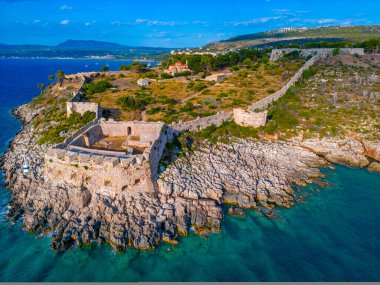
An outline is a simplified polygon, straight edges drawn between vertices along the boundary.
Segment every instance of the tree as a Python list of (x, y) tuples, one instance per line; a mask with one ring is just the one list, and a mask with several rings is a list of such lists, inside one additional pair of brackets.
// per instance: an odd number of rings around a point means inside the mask
[(102, 66), (101, 68), (101, 72), (107, 72), (109, 69), (109, 67), (107, 66)]
[(37, 86), (40, 90), (41, 91), (45, 88), (45, 84), (41, 83), (42, 84), (38, 84)]
[(55, 75), (49, 75), (48, 78), (49, 80), (53, 80), (55, 77)]
[(62, 84), (65, 78), (65, 75), (63, 71), (62, 70), (58, 70), (56, 75), (57, 81), (60, 85), (61, 87), (62, 85)]
[(338, 48), (334, 48), (333, 53), (334, 56), (338, 55), (340, 53), (340, 49)]

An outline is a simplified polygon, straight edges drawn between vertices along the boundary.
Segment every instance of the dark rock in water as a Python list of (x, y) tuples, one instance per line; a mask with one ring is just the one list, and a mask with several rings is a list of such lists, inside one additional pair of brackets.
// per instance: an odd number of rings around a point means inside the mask
[(242, 208), (234, 207), (232, 207), (228, 209), (228, 213), (229, 215), (238, 216), (245, 217), (246, 215), (244, 211), (245, 210), (240, 209)]

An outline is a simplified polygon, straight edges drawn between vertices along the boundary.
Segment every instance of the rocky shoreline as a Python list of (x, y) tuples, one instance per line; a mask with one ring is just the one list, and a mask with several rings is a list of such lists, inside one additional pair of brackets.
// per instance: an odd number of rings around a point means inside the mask
[[(23, 122), (23, 126), (12, 142), (9, 150), (2, 159), (2, 168), (5, 173), (5, 186), (12, 190), (10, 206), (8, 216), (12, 221), (23, 217), (24, 229), (33, 232), (53, 232), (52, 247), (56, 250), (64, 250), (72, 246), (97, 242), (109, 242), (116, 250), (123, 250), (129, 246), (141, 249), (153, 248), (161, 242), (177, 243), (179, 235), (187, 235), (193, 227), (196, 233), (203, 234), (220, 230), (224, 213), (222, 209), (222, 204), (234, 204), (232, 213), (243, 215), (239, 209), (272, 209), (276, 206), (291, 208), (297, 198), (292, 187), (296, 185), (301, 186), (318, 181), (323, 176), (319, 169), (328, 166), (330, 162), (347, 164), (376, 170), (379, 165), (376, 159), (378, 153), (378, 145), (374, 145), (370, 148), (352, 138), (328, 141), (318, 140), (296, 140), (285, 142), (272, 142), (245, 140), (237, 140), (230, 144), (205, 145), (202, 149), (175, 161), (161, 173), (155, 190), (145, 193), (123, 191), (113, 198), (90, 192), (84, 188), (70, 189), (51, 185), (43, 178), (44, 155), (50, 146), (37, 144), (32, 119), (40, 110), (33, 110), (26, 104), (16, 109), (14, 113)], [(22, 172), (22, 155), (26, 155), (27, 160), (31, 167), (30, 173), (26, 175)]]

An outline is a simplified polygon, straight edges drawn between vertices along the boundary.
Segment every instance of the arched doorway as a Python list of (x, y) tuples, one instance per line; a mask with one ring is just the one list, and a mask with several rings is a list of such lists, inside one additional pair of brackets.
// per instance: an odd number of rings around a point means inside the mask
[(128, 136), (131, 135), (132, 132), (131, 127), (127, 127), (127, 134)]

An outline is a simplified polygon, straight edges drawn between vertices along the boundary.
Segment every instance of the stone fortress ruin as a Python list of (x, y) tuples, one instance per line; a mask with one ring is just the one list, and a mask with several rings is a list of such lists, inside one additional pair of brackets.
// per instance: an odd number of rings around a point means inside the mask
[(170, 131), (163, 123), (147, 122), (116, 122), (112, 120), (96, 119), (96, 122), (91, 123), (79, 132), (69, 138), (63, 143), (48, 151), (45, 156), (45, 178), (54, 185), (67, 184), (87, 190), (78, 194), (85, 197), (73, 199), (82, 203), (81, 207), (86, 206), (86, 191), (95, 192), (112, 198), (117, 194), (127, 189), (140, 192), (154, 192), (155, 187), (154, 182), (157, 177), (158, 164), (166, 144), (173, 137)]
[[(301, 77), (303, 72), (315, 63), (317, 59), (332, 55), (332, 49), (300, 51), (306, 56), (313, 55), (281, 90), (251, 105), (247, 110), (235, 109), (231, 112), (220, 112), (215, 115), (186, 122), (178, 122), (167, 125), (161, 122), (129, 121), (117, 121), (100, 118), (101, 108), (97, 103), (84, 102), (80, 88), (67, 103), (67, 116), (75, 112), (82, 114), (87, 111), (96, 112), (96, 118), (86, 126), (74, 133), (61, 144), (57, 145), (45, 154), (45, 178), (54, 185), (73, 185), (68, 194), (75, 197), (79, 207), (84, 207), (90, 202), (92, 194), (101, 194), (111, 198), (125, 190), (154, 193), (157, 189), (158, 167), (167, 142), (172, 140), (181, 131), (194, 131), (203, 129), (213, 125), (219, 126), (224, 122), (232, 119), (239, 125), (257, 127), (265, 125), (267, 113), (265, 109), (270, 103), (278, 99)], [(285, 50), (273, 50), (270, 60), (277, 60), (285, 54), (295, 49), (287, 49)], [(342, 53), (359, 54), (364, 54), (364, 49), (342, 49)], [(76, 75), (84, 84), (94, 73)]]

